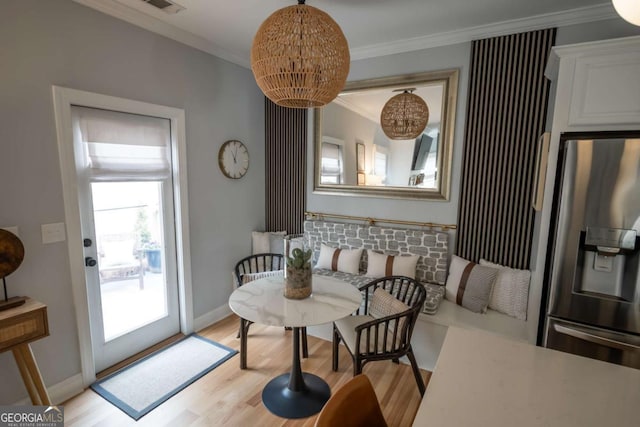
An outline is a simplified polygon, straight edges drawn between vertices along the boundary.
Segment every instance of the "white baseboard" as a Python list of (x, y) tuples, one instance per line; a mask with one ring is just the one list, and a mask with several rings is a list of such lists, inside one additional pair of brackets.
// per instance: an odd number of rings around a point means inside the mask
[(208, 312), (194, 319), (194, 330), (198, 331), (206, 327), (223, 319), (228, 316), (232, 313), (228, 305), (224, 305)]
[[(48, 393), (51, 399), (52, 403), (58, 405), (75, 396), (83, 392), (84, 388), (82, 374), (79, 373), (47, 388)], [(30, 398), (27, 397), (13, 404), (16, 405), (32, 405)]]

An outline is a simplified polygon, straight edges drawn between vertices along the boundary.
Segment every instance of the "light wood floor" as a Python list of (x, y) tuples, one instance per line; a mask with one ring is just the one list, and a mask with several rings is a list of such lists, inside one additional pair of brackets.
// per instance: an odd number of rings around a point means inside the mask
[[(315, 416), (299, 420), (286, 420), (271, 414), (262, 404), (261, 393), (264, 386), (274, 377), (291, 369), (291, 332), (284, 329), (253, 324), (250, 329), (248, 341), (248, 370), (239, 370), (239, 355), (235, 356), (182, 391), (136, 422), (90, 389), (64, 403), (65, 426), (165, 426), (314, 426)], [(411, 425), (421, 399), (410, 365), (397, 365), (387, 360), (366, 364), (362, 372), (370, 377), (388, 423), (391, 427)], [(340, 370), (334, 373), (331, 368), (331, 343), (309, 335), (309, 359), (302, 359), (303, 371), (313, 373), (325, 379), (334, 392), (352, 376), (352, 362), (344, 347), (340, 353)], [(236, 336), (239, 319), (233, 315), (199, 332), (203, 336), (239, 351), (239, 341)], [(426, 383), (432, 374), (422, 371)]]

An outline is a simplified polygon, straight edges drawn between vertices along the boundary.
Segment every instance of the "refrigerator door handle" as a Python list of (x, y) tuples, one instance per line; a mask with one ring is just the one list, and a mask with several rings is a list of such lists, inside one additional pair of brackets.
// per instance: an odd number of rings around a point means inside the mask
[(597, 335), (577, 327), (569, 327), (558, 324), (553, 325), (555, 331), (559, 333), (571, 336), (575, 338), (601, 345), (612, 348), (618, 349), (624, 351), (640, 351), (640, 346), (633, 344), (612, 339)]

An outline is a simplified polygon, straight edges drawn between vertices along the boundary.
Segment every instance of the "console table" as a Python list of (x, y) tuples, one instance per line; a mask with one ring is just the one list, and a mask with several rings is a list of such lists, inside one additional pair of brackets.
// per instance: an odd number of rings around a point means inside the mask
[(0, 353), (10, 350), (12, 351), (25, 386), (34, 405), (51, 405), (51, 401), (43, 381), (31, 349), (29, 343), (49, 335), (46, 305), (28, 297), (24, 305), (5, 310), (0, 312)]
[(264, 404), (273, 414), (286, 418), (304, 418), (318, 413), (332, 394), (327, 382), (315, 375), (302, 372), (300, 362), (299, 328), (327, 323), (349, 315), (360, 306), (362, 298), (361, 292), (355, 287), (345, 282), (327, 277), (313, 275), (313, 292), (311, 296), (300, 300), (284, 298), (284, 278), (280, 276), (269, 277), (253, 281), (241, 286), (232, 293), (229, 300), (229, 306), (237, 315), (244, 319), (270, 326), (289, 326), (293, 328), (292, 363), (291, 372), (275, 377), (263, 388), (262, 399)]

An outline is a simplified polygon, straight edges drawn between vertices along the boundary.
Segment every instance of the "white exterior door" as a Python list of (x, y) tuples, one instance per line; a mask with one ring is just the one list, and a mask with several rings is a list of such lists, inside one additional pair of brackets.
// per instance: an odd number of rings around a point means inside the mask
[[(193, 305), (189, 235), (185, 121), (184, 111), (180, 109), (57, 86), (52, 87), (65, 214), (71, 283), (78, 333), (83, 386), (95, 382), (96, 372), (176, 332), (176, 311), (179, 317), (179, 329), (184, 335), (193, 332)], [(167, 119), (160, 122), (163, 131), (149, 123), (149, 128), (142, 132), (142, 137), (128, 138), (130, 156), (118, 159), (118, 154), (127, 151), (118, 149), (109, 153), (109, 147), (75, 143), (84, 140), (72, 111), (77, 106), (85, 106), (100, 110), (130, 113), (123, 117), (135, 123), (146, 117)], [(149, 290), (159, 277), (167, 288), (158, 294), (165, 301), (167, 316), (152, 311), (159, 319), (149, 322), (138, 316), (141, 309), (134, 298), (110, 298), (116, 293), (107, 293), (119, 279)], [(113, 233), (111, 219), (102, 217), (121, 210), (130, 212), (116, 218), (115, 223), (123, 224), (121, 228), (133, 228), (135, 240), (131, 242), (131, 232)], [(104, 327), (103, 302), (108, 315), (128, 326), (116, 332), (118, 325)], [(153, 250), (160, 246), (159, 265), (146, 250)], [(130, 262), (130, 267), (117, 268), (112, 266), (121, 260)], [(135, 217), (134, 225), (124, 226), (127, 215)], [(133, 259), (143, 266), (142, 275), (133, 265)], [(136, 202), (131, 196), (149, 193)], [(163, 149), (158, 148), (158, 139), (165, 141)], [(179, 310), (175, 305), (176, 286)], [(113, 191), (119, 193), (114, 203)], [(166, 141), (167, 128), (171, 137)], [(142, 140), (147, 141), (146, 145), (139, 146)], [(145, 329), (136, 328), (143, 323)], [(158, 195), (156, 202), (151, 194)]]
[(71, 108), (82, 236), (84, 245), (85, 275), (95, 372), (98, 372), (175, 334), (180, 331), (176, 258), (176, 246), (171, 159), (171, 142), (170, 121), (165, 119), (92, 108), (74, 106)]

